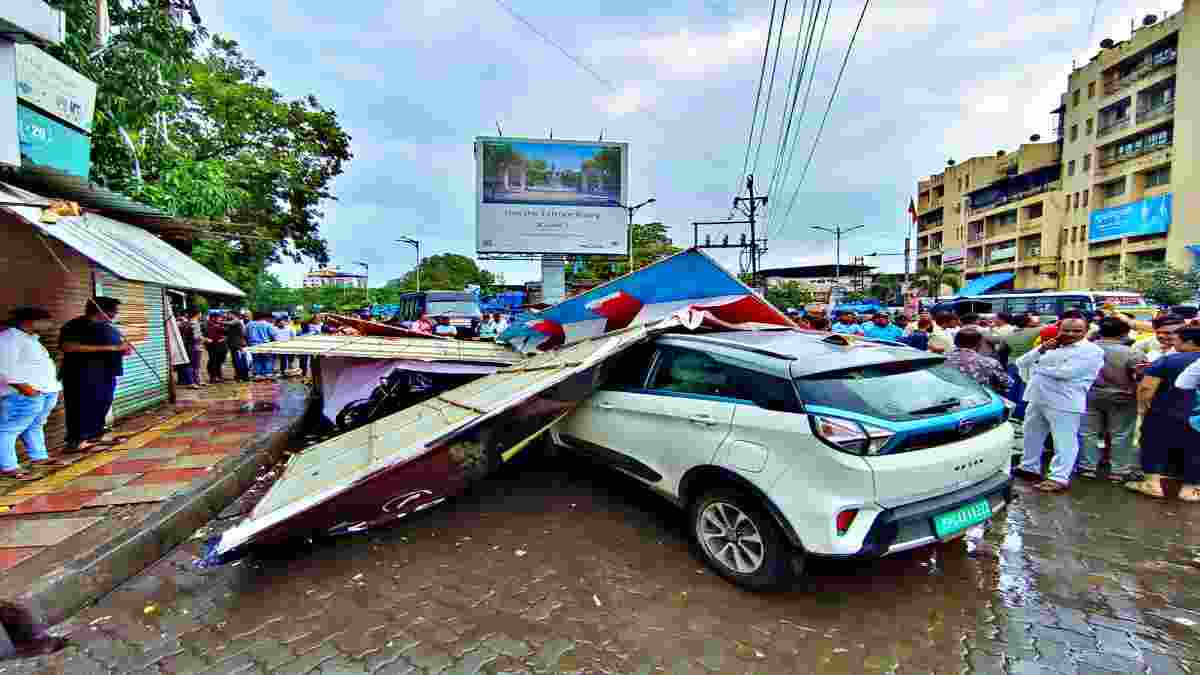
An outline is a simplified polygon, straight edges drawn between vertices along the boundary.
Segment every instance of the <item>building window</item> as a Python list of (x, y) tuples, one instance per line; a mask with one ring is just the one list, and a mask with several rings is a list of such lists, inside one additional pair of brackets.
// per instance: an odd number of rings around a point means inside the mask
[(1085, 189), (1082, 193), (1082, 199), (1081, 204), (1085, 209), (1088, 205), (1089, 199), (1089, 190)]
[(1074, 176), (1076, 172), (1076, 164), (1075, 160), (1070, 160), (1068, 163), (1068, 176)]
[(1076, 141), (1078, 137), (1078, 124), (1073, 124), (1070, 128), (1069, 140), (1072, 142)]
[(1096, 83), (1094, 82), (1090, 82), (1087, 87), (1088, 95), (1088, 99), (1092, 99), (1095, 95)]
[(1043, 203), (1039, 202), (1040, 203), (1033, 204), (1027, 207), (1026, 216), (1027, 221), (1043, 217), (1044, 208)]
[(1125, 178), (1123, 177), (1120, 179), (1104, 184), (1103, 187), (1104, 193), (1106, 198), (1112, 198), (1120, 196), (1125, 193)]
[(1070, 239), (1071, 243), (1076, 243), (1077, 239), (1077, 232), (1076, 228), (1071, 228), (1071, 234)]
[(1083, 154), (1082, 165), (1082, 171), (1086, 172), (1091, 169), (1091, 153)]
[(1170, 180), (1170, 166), (1168, 165), (1145, 173), (1145, 188), (1147, 189), (1169, 184)]
[(1072, 106), (1077, 107), (1080, 102), (1080, 90), (1076, 89), (1072, 95)]
[(1080, 196), (1079, 192), (1075, 192), (1073, 196), (1073, 208), (1078, 210), (1080, 203)]
[(1085, 135), (1090, 135), (1093, 133), (1094, 123), (1094, 118), (1088, 118), (1085, 122)]

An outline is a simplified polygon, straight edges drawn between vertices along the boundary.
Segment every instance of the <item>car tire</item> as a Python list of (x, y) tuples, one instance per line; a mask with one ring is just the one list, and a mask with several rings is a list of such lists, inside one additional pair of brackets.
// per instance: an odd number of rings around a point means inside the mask
[(751, 591), (772, 591), (787, 587), (795, 579), (794, 552), (774, 519), (757, 500), (735, 489), (715, 489), (702, 494), (691, 502), (688, 512), (691, 539), (700, 557), (718, 574), (734, 584)]

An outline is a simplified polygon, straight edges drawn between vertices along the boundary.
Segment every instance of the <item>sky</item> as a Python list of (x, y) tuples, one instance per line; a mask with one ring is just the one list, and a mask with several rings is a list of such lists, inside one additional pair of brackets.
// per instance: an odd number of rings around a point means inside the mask
[[(505, 11), (497, 0), (360, 0), (332, 3), (322, 0), (196, 0), (206, 27), (234, 40), (269, 73), (270, 83), (290, 99), (312, 94), (336, 112), (352, 138), (354, 156), (333, 186), (338, 199), (325, 205), (322, 232), (330, 244), (332, 263), (351, 270), (367, 262), (373, 287), (411, 271), (415, 252), (393, 242), (402, 235), (419, 239), (423, 256), (449, 252), (474, 256), (474, 137), (498, 135), (629, 142), (629, 200), (657, 199), (638, 213), (638, 221), (664, 221), (677, 245), (691, 244), (693, 220), (726, 220), (741, 177), (771, 11), (771, 0), (611, 0), (601, 3), (501, 0), (591, 70), (592, 74)], [(1131, 20), (1180, 9), (1181, 0), (1130, 0), (871, 2), (818, 145), (812, 143), (862, 5), (855, 1), (834, 0), (805, 116), (796, 123), (793, 161), (776, 163), (781, 114), (803, 0), (791, 1), (773, 88), (763, 87), (759, 115), (768, 121), (760, 150), (756, 133), (748, 160), (759, 192), (768, 191), (764, 268), (834, 262), (833, 237), (811, 226), (863, 226), (842, 241), (842, 262), (856, 255), (900, 253), (908, 225), (907, 206), (919, 178), (942, 171), (947, 161), (1012, 149), (1035, 133), (1052, 139), (1051, 117), (1072, 66), (1093, 57), (1102, 38), (1127, 39)], [(538, 279), (541, 270), (533, 261), (485, 261), (480, 264), (513, 284)], [(274, 266), (285, 284), (298, 286), (309, 263)], [(902, 256), (869, 257), (884, 271), (903, 271)], [(707, 227), (703, 233), (737, 239), (745, 226)], [(736, 253), (717, 250), (715, 257), (730, 268), (738, 266)]]

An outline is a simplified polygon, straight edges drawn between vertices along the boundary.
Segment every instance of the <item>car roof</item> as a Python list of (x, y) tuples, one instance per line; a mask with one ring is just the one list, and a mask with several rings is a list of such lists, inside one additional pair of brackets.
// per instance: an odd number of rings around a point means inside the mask
[(823, 332), (786, 329), (753, 331), (736, 330), (694, 334), (669, 334), (659, 338), (659, 342), (706, 350), (717, 350), (759, 366), (763, 370), (793, 377), (804, 377), (816, 374), (884, 363), (908, 361), (939, 361), (940, 357), (927, 352), (896, 344)]

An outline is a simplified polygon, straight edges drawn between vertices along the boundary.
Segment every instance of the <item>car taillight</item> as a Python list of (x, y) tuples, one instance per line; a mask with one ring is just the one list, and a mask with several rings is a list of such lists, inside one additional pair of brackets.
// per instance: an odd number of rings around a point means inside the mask
[(811, 415), (811, 423), (815, 435), (836, 449), (862, 456), (877, 455), (894, 435), (892, 431), (855, 421), (823, 415)]
[(842, 536), (849, 530), (857, 515), (859, 509), (849, 509), (838, 513), (836, 520), (837, 536)]

